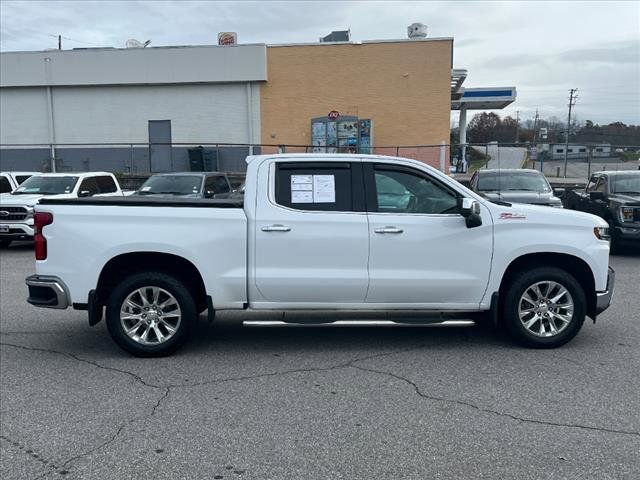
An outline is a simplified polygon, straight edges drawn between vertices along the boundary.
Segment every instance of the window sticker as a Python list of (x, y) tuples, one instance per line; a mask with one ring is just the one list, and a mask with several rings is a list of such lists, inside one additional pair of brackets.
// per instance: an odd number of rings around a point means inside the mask
[(291, 191), (291, 203), (313, 203), (313, 191)]
[(291, 175), (291, 203), (335, 203), (335, 175)]
[(335, 175), (313, 175), (313, 199), (314, 203), (335, 203)]

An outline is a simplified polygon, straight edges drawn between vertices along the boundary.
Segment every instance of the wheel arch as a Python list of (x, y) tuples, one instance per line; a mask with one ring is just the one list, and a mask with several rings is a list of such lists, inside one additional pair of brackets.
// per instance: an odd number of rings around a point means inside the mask
[(511, 261), (503, 274), (499, 289), (500, 311), (502, 310), (505, 292), (515, 275), (528, 269), (543, 266), (549, 266), (559, 268), (570, 273), (583, 288), (587, 302), (587, 315), (592, 318), (595, 318), (596, 312), (596, 299), (595, 280), (594, 273), (586, 262), (582, 259), (574, 255), (562, 253), (553, 253), (541, 252), (539, 253), (531, 253), (520, 256)]
[(195, 265), (183, 257), (168, 253), (139, 251), (122, 254), (114, 257), (107, 262), (102, 269), (99, 276), (96, 289), (97, 302), (104, 304), (109, 291), (124, 277), (136, 273), (147, 271), (159, 272), (174, 276), (185, 284), (194, 297), (198, 311), (202, 313), (207, 307), (207, 295), (203, 277)]

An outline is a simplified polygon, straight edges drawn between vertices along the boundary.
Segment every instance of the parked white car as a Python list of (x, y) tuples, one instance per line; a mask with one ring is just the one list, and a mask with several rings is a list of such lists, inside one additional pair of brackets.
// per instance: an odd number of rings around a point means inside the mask
[(43, 198), (72, 198), (96, 196), (119, 196), (123, 195), (117, 180), (113, 174), (105, 172), (90, 172), (88, 173), (47, 173), (34, 175), (25, 180), (10, 193), (0, 194), (0, 247), (7, 247), (13, 240), (32, 240), (34, 236), (34, 230), (33, 207)]
[(421, 311), (423, 322), (440, 323), (455, 319), (491, 319), (524, 345), (545, 348), (561, 346), (577, 335), (586, 316), (594, 318), (610, 305), (615, 275), (609, 264), (608, 223), (590, 214), (538, 206), (492, 203), (437, 170), (414, 160), (370, 155), (294, 154), (249, 157), (244, 199), (208, 200), (126, 197), (115, 199), (44, 199), (36, 208), (36, 274), (27, 278), (30, 304), (43, 307), (87, 309), (91, 326), (103, 319), (105, 307), (108, 331), (119, 346), (138, 356), (168, 355), (185, 341), (200, 312), (207, 310), (211, 320), (216, 310), (324, 311), (328, 321), (362, 311)]
[(0, 172), (0, 194), (5, 193), (9, 193), (15, 189), (26, 180), (32, 176), (40, 173), (34, 172), (9, 171), (7, 172)]

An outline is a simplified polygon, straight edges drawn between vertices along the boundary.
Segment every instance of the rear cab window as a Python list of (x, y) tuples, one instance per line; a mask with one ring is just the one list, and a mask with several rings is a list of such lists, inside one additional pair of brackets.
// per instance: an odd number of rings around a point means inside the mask
[(99, 193), (104, 194), (109, 193), (113, 193), (117, 191), (117, 187), (115, 182), (113, 178), (109, 176), (99, 176), (95, 178), (98, 187)]
[(360, 212), (365, 211), (361, 171), (361, 164), (357, 162), (277, 162), (275, 176), (275, 200), (278, 205), (293, 209), (311, 211)]
[(4, 176), (0, 176), (0, 193), (7, 193), (12, 191), (12, 187), (10, 182), (8, 178), (7, 177), (3, 175)]

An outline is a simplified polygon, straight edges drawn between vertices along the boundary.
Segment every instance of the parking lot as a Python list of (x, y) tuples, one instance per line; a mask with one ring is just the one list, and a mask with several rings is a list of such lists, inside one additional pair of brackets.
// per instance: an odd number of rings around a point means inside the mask
[(514, 347), (505, 337), (483, 328), (249, 328), (240, 326), (240, 315), (219, 315), (219, 324), (209, 325), (203, 318), (192, 341), (172, 358), (136, 359), (120, 351), (109, 338), (104, 323), (90, 329), (85, 312), (37, 309), (27, 304), (23, 279), (34, 271), (32, 246), (19, 244), (0, 252), (0, 430), (1, 476), (4, 480), (32, 478), (132, 478), (280, 479), (573, 478), (637, 478), (640, 471), (640, 256), (632, 253), (611, 258), (618, 279), (613, 304), (594, 324), (588, 320), (579, 336), (565, 347), (547, 352)]

